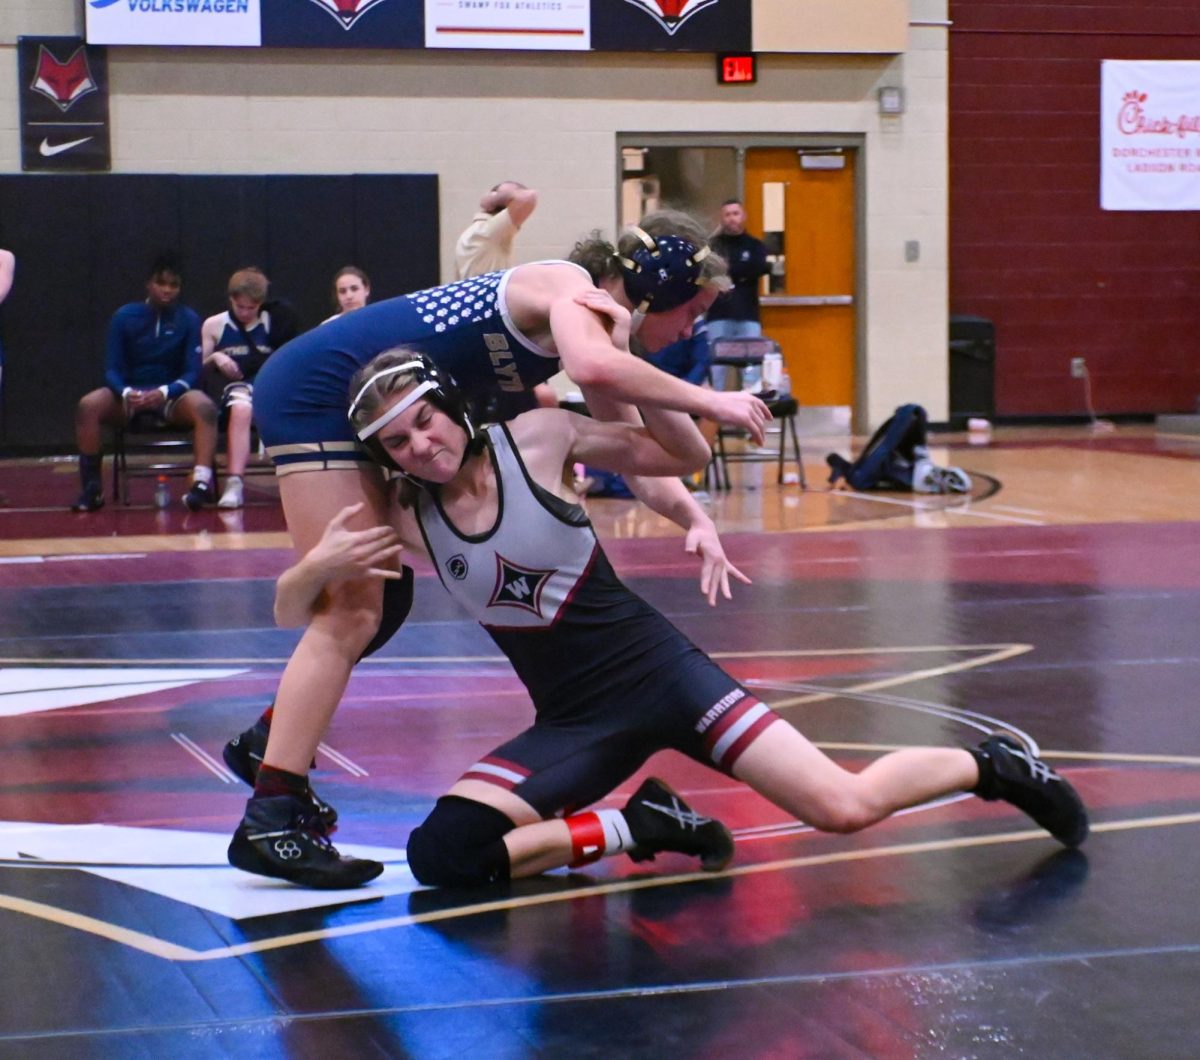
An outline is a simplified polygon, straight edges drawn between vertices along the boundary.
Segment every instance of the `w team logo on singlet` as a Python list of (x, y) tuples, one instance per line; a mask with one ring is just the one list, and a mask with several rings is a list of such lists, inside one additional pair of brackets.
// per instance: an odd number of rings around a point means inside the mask
[(497, 554), (497, 580), (488, 607), (514, 607), (528, 611), (542, 618), (541, 601), (543, 589), (555, 573), (553, 569), (542, 570), (525, 568), (508, 560)]
[(644, 10), (659, 23), (668, 34), (672, 35), (697, 12), (718, 3), (720, 0), (626, 0), (626, 2)]
[(385, 0), (309, 0), (314, 4), (326, 11), (346, 30), (350, 30), (357, 21), (369, 10), (387, 1)]

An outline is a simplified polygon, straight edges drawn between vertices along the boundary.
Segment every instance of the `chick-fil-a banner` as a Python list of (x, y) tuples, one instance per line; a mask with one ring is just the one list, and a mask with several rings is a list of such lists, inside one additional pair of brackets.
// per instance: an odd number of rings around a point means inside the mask
[(1171, 211), (1200, 210), (1200, 61), (1130, 61), (1106, 60), (1102, 63), (1101, 94), (1101, 207), (1106, 210)]

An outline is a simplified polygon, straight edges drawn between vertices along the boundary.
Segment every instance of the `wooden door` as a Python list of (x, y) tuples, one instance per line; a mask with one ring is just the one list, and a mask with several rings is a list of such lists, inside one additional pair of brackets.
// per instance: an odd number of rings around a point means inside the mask
[(781, 345), (792, 388), (803, 406), (853, 406), (855, 390), (855, 234), (856, 228), (855, 151), (808, 153), (809, 164), (801, 164), (806, 153), (792, 148), (755, 148), (746, 151), (744, 182), (748, 232), (763, 236), (772, 250), (778, 251), (774, 275), (763, 279), (762, 318), (763, 332)]

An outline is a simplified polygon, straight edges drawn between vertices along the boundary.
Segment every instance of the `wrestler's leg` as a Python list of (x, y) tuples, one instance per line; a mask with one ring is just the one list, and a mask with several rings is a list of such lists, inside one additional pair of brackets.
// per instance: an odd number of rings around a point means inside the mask
[(733, 767), (733, 774), (794, 816), (824, 831), (845, 833), (860, 830), (900, 810), (959, 792), (970, 792), (989, 801), (1002, 800), (1018, 807), (1067, 847), (1077, 847), (1088, 835), (1088, 820), (1085, 807), (1071, 784), (1010, 737), (996, 734), (973, 749), (924, 747), (906, 748), (885, 754), (856, 773), (840, 767), (789, 724), (778, 718), (742, 753)]
[(537, 724), (477, 762), (455, 784), (409, 841), (410, 866), (420, 882), (441, 886), (530, 876), (563, 866), (579, 867), (601, 858), (626, 853), (636, 861), (650, 860), (657, 852), (675, 851), (700, 858), (702, 867), (711, 871), (724, 867), (733, 854), (732, 836), (720, 822), (697, 815), (667, 786), (655, 778), (647, 779), (622, 808), (584, 809), (632, 775), (655, 748), (610, 716), (599, 726), (571, 725), (560, 728)]
[(787, 722), (778, 718), (739, 756), (732, 773), (789, 813), (823, 831), (854, 832), (905, 808), (954, 792), (970, 790), (978, 783), (979, 771), (971, 752), (957, 748), (907, 748), (879, 757), (858, 773), (842, 768)]
[[(287, 664), (276, 696), (264, 764), (292, 773), (305, 774), (349, 681), (351, 669), (380, 626), (382, 583), (377, 579), (357, 579), (337, 583), (328, 590), (327, 605), (313, 618)], [(298, 472), (280, 477), (280, 494), (287, 523), (298, 556), (304, 555), (318, 542), (330, 519), (343, 508), (364, 501), (364, 508), (347, 524), (350, 529), (365, 529), (387, 521), (386, 487), (380, 470), (364, 463), (357, 469)]]

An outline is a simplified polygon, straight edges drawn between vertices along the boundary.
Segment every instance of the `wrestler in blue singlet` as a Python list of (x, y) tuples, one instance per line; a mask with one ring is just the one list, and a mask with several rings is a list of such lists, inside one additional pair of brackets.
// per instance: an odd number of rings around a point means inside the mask
[[(470, 402), (483, 411), (482, 419), (507, 419), (536, 405), (531, 389), (560, 370), (557, 354), (541, 347), (514, 327), (506, 307), (505, 290), (514, 269), (487, 274), (375, 303), (327, 322), (280, 348), (263, 368), (255, 384), (255, 419), (262, 437), (281, 474), (293, 470), (348, 468), (370, 461), (347, 422), (348, 386), (355, 372), (381, 352), (399, 345), (413, 346), (451, 374)], [(558, 266), (569, 262), (544, 262)]]

